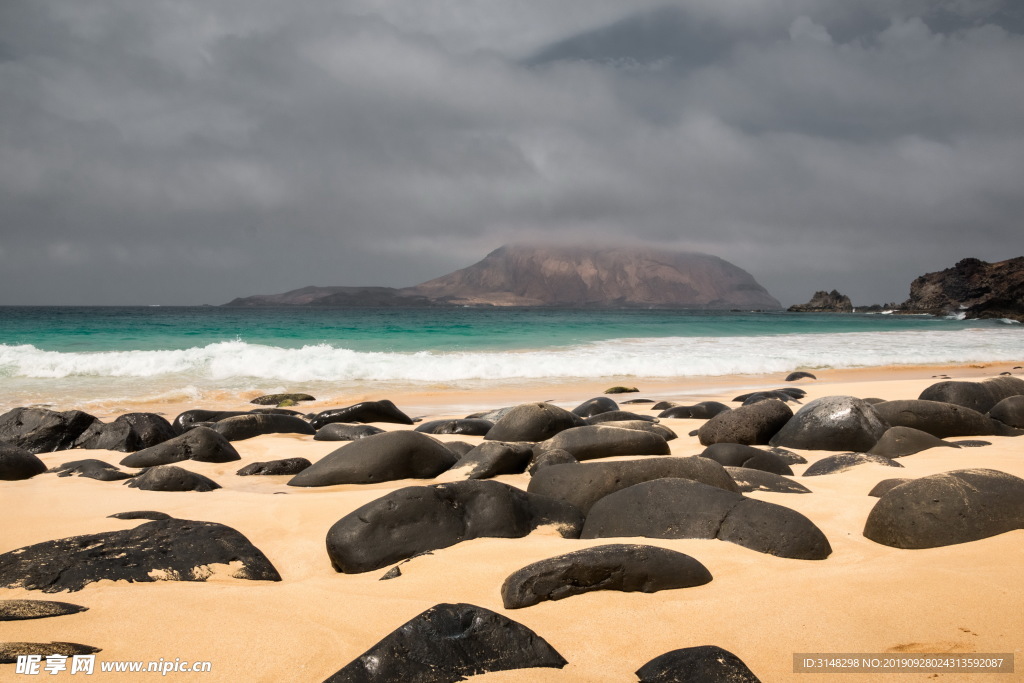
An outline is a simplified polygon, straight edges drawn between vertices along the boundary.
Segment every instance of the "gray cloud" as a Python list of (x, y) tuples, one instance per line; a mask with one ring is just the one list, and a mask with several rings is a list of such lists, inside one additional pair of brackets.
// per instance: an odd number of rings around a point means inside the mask
[(995, 261), (1024, 253), (1019, 218), (1024, 207), (1019, 178), (1024, 177), (1024, 90), (1016, 86), (1024, 63), (1024, 13), (1009, 1), (812, 0), (651, 3), (597, 0), (468, 3), (454, 0), (267, 3), (187, 0), (156, 5), (125, 0), (8, 0), (0, 12), (0, 303), (219, 303), (241, 295), (281, 291), (309, 284), (411, 285), (468, 264), (505, 241), (537, 238), (643, 240), (715, 253), (750, 271), (785, 303), (806, 300), (814, 289), (837, 287), (860, 304), (903, 299), (911, 278), (971, 255)]

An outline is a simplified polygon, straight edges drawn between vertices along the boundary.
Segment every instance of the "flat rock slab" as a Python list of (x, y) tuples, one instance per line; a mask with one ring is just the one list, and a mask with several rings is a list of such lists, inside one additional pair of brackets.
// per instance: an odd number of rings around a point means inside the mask
[(312, 427), (317, 430), (330, 423), (388, 423), (408, 425), (414, 424), (412, 419), (389, 400), (361, 402), (344, 408), (323, 411), (317, 414), (311, 421)]
[(511, 574), (504, 582), (501, 591), (504, 607), (508, 609), (524, 608), (548, 600), (558, 600), (585, 593), (602, 590), (651, 593), (663, 590), (703, 585), (712, 581), (712, 576), (705, 566), (689, 555), (655, 546), (643, 545), (611, 544), (589, 548), (533, 563)]
[(893, 460), (883, 456), (860, 453), (844, 453), (823, 458), (813, 464), (804, 471), (803, 476), (818, 476), (843, 472), (858, 466), (868, 464), (876, 464), (891, 467), (901, 468), (904, 466)]
[(15, 481), (28, 479), (46, 471), (46, 464), (34, 454), (28, 450), (17, 446), (0, 443), (0, 480)]
[(318, 429), (313, 440), (322, 441), (353, 441), (382, 433), (385, 431), (372, 425), (360, 424), (336, 423), (329, 423)]
[(280, 393), (260, 396), (250, 401), (251, 404), (276, 406), (281, 403), (287, 401), (294, 403), (306, 401), (315, 401), (316, 399), (311, 395), (303, 393)]
[(117, 513), (108, 516), (108, 518), (112, 518), (124, 520), (134, 520), (138, 519), (155, 520), (161, 520), (172, 519), (172, 516), (162, 512), (154, 511), (131, 511), (127, 512)]
[(213, 429), (229, 441), (235, 441), (244, 440), (266, 434), (287, 433), (315, 435), (315, 428), (301, 418), (292, 415), (270, 414), (247, 414), (223, 419), (214, 424)]
[(829, 396), (812, 401), (800, 409), (770, 441), (770, 445), (779, 447), (818, 450), (847, 451), (866, 451), (874, 446), (890, 425), (878, 415), (872, 405), (858, 398), (850, 396)]
[(565, 502), (526, 492), (495, 481), (468, 480), (428, 486), (406, 487), (383, 496), (351, 512), (333, 525), (327, 533), (327, 551), (335, 570), (344, 573), (359, 573), (378, 569), (423, 552), (448, 547), (465, 540), (481, 537), (517, 538), (525, 536), (541, 525), (553, 525), (564, 538), (577, 538), (583, 525), (583, 513)]
[(705, 446), (723, 442), (750, 445), (768, 444), (772, 438), (794, 415), (787, 404), (777, 399), (771, 399), (717, 414), (701, 426), (697, 434), (701, 444)]
[(652, 432), (598, 425), (589, 425), (566, 429), (538, 445), (539, 450), (557, 449), (567, 451), (580, 461), (624, 455), (669, 455), (671, 451), (664, 437)]
[(811, 493), (811, 491), (801, 484), (778, 474), (748, 468), (725, 466), (726, 470), (736, 483), (738, 490), (742, 493), (758, 491), (781, 493)]
[(221, 463), (241, 460), (240, 456), (227, 438), (216, 430), (202, 426), (196, 426), (188, 431), (157, 445), (140, 450), (122, 459), (120, 464), (127, 467), (150, 467), (190, 460), (205, 462)]
[(209, 478), (194, 472), (172, 465), (157, 466), (149, 468), (124, 483), (129, 487), (152, 491), (166, 491), (182, 492), (186, 491), (207, 492), (222, 488), (221, 486)]
[(0, 642), (0, 664), (9, 664), (16, 663), (19, 656), (28, 655), (38, 655), (44, 658), (50, 655), (60, 655), (66, 657), (77, 655), (86, 655), (101, 652), (101, 648), (70, 642), (62, 642), (58, 641), (45, 643), (33, 642)]
[(113, 465), (99, 459), (86, 459), (66, 462), (49, 471), (55, 473), (60, 477), (76, 476), (103, 481), (117, 481), (131, 478), (133, 475), (125, 472)]
[(229, 565), (230, 576), (241, 579), (279, 581), (281, 577), (265, 555), (236, 530), (218, 523), (175, 519), (144, 523), (132, 529), (77, 536), (30, 545), (0, 555), (0, 586), (42, 591), (46, 593), (80, 590), (90, 583), (102, 580), (138, 582), (170, 581), (206, 581), (220, 565)]
[(636, 672), (640, 683), (759, 683), (760, 679), (734, 654), (717, 646), (699, 646), (676, 650), (663, 654), (647, 663)]
[(733, 409), (729, 406), (720, 402), (710, 401), (700, 402), (691, 406), (670, 406), (662, 410), (657, 417), (662, 418), (691, 419), (710, 419), (721, 413), (728, 412)]
[(738, 493), (727, 491), (685, 479), (657, 479), (632, 486), (603, 497), (590, 510), (580, 538), (584, 539), (629, 537), (718, 539), (731, 542), (756, 551), (787, 558), (814, 560), (825, 559), (831, 552), (830, 544), (822, 532), (808, 518), (789, 508), (745, 497)]
[(78, 613), (88, 610), (87, 607), (65, 602), (34, 600), (0, 600), (0, 621), (15, 621), (54, 617)]
[(1024, 528), (1024, 480), (1003, 472), (987, 469), (965, 469), (918, 478), (895, 487), (882, 495), (869, 514), (863, 536), (879, 543), (893, 547), (911, 549), (940, 547), (973, 541)]
[(709, 459), (693, 456), (620, 461), (600, 463), (596, 462), (577, 464), (555, 465), (538, 470), (529, 483), (527, 491), (565, 501), (586, 515), (597, 501), (612, 493), (643, 482), (665, 478), (680, 478), (693, 480), (728, 491), (738, 492), (737, 485), (721, 465)]
[(300, 457), (260, 462), (255, 462), (237, 470), (236, 475), (241, 476), (264, 475), (295, 475), (309, 468), (312, 464), (308, 459)]
[(437, 440), (428, 435), (408, 430), (381, 433), (351, 442), (331, 452), (289, 480), (288, 486), (313, 487), (341, 484), (363, 484), (412, 478), (417, 479), (430, 479), (447, 470), (458, 461), (458, 457)]
[(490, 672), (539, 667), (562, 668), (568, 662), (542, 638), (525, 626), (487, 609), (464, 603), (453, 604), (443, 603), (429, 609), (410, 620), (326, 680), (325, 683), (446, 683), (465, 680), (466, 677)]
[(653, 433), (659, 435), (667, 441), (672, 440), (677, 438), (676, 432), (661, 424), (648, 420), (616, 420), (602, 423), (601, 426), (635, 430)]
[(949, 447), (956, 448), (960, 446), (942, 440), (926, 432), (909, 427), (902, 426), (890, 427), (872, 448), (866, 451), (870, 454), (879, 455), (889, 458), (898, 458), (918, 453), (936, 447)]
[(456, 434), (474, 436), (485, 436), (495, 424), (489, 420), (476, 418), (475, 419), (433, 420), (419, 424), (414, 431), (431, 434)]
[(609, 422), (631, 420), (640, 420), (644, 421), (655, 422), (656, 418), (652, 416), (640, 414), (634, 412), (621, 410), (613, 410), (586, 418), (586, 422), (591, 425), (602, 424)]

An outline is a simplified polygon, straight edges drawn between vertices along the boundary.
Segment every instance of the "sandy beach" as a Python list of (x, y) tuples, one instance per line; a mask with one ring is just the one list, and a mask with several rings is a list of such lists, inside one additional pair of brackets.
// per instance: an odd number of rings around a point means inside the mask
[[(410, 560), (397, 580), (379, 581), (385, 570), (349, 575), (335, 572), (325, 551), (325, 534), (339, 518), (394, 489), (448, 480), (405, 480), (377, 484), (298, 488), (286, 486), (288, 476), (235, 476), (237, 469), (253, 462), (302, 456), (314, 462), (345, 443), (314, 441), (311, 436), (272, 434), (233, 443), (243, 460), (221, 464), (186, 461), (183, 466), (215, 480), (224, 488), (207, 493), (142, 491), (111, 482), (45, 473), (24, 481), (0, 481), (4, 521), (0, 553), (58, 538), (136, 527), (140, 521), (107, 518), (113, 513), (153, 509), (178, 518), (219, 522), (240, 531), (268, 557), (283, 578), (280, 582), (243, 581), (217, 574), (205, 582), (94, 582), (78, 592), (48, 594), (20, 589), (0, 589), (0, 599), (58, 599), (88, 607), (87, 612), (54, 618), (4, 622), (2, 641), (69, 641), (101, 648), (96, 661), (209, 661), (210, 673), (168, 673), (168, 679), (183, 681), (322, 681), (421, 611), (443, 602), (464, 602), (493, 610), (533, 629), (569, 662), (563, 669), (537, 668), (480, 675), (487, 681), (631, 681), (640, 666), (669, 650), (713, 643), (739, 656), (762, 681), (849, 680), (850, 674), (797, 674), (793, 668), (794, 653), (1015, 653), (1017, 674), (867, 674), (862, 680), (1024, 681), (1024, 594), (1019, 575), (1024, 562), (1024, 529), (965, 544), (922, 550), (896, 549), (864, 538), (864, 522), (877, 499), (866, 494), (879, 481), (896, 476), (913, 478), (965, 468), (989, 468), (1024, 478), (1024, 439), (992, 436), (983, 448), (936, 448), (898, 459), (904, 470), (870, 464), (832, 475), (801, 478), (804, 469), (832, 452), (796, 450), (809, 462), (792, 468), (810, 494), (752, 492), (744, 495), (795, 509), (814, 522), (828, 538), (833, 553), (821, 562), (779, 558), (719, 540), (626, 539), (687, 553), (705, 565), (714, 577), (707, 585), (648, 594), (600, 591), (516, 610), (504, 610), (499, 590), (507, 575), (534, 561), (615, 540), (567, 540), (543, 528), (522, 539), (479, 538)], [(391, 399), (407, 414), (433, 420), (530, 401), (550, 401), (569, 410), (615, 383), (638, 387), (641, 391), (612, 398), (728, 402), (739, 392), (785, 386), (782, 374), (684, 379), (609, 378), (601, 381), (456, 386), (323, 397), (301, 408), (313, 412), (369, 399)], [(835, 395), (913, 400), (941, 374), (957, 379), (982, 379), (1013, 370), (1015, 363), (816, 371), (819, 380), (794, 383), (808, 392), (804, 401)], [(189, 408), (246, 410), (253, 407), (235, 397), (218, 405), (183, 404), (109, 405), (95, 415), (107, 421), (128, 410), (160, 412), (169, 419)], [(662, 419), (680, 437), (669, 442), (673, 456), (690, 456), (704, 450), (695, 436), (687, 436), (702, 420)], [(48, 467), (89, 457), (117, 464), (125, 453), (75, 450), (39, 454)], [(500, 475), (497, 480), (525, 490), (530, 475)], [(14, 665), (0, 665), (0, 680), (33, 680), (32, 676), (14, 676)], [(478, 443), (483, 438), (441, 434), (439, 440)], [(93, 679), (129, 680), (130, 675), (95, 672)], [(622, 407), (652, 415), (643, 404)], [(374, 425), (387, 430), (404, 428), (393, 424)]]

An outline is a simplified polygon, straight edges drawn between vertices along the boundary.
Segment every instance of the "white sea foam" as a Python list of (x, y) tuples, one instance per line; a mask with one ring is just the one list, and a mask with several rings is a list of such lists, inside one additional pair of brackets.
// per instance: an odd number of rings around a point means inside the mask
[(782, 372), (800, 368), (841, 368), (890, 365), (1016, 361), (1024, 359), (1024, 334), (1010, 326), (1003, 328), (972, 328), (956, 331), (801, 334), (748, 337), (677, 337), (609, 340), (568, 347), (514, 351), (477, 351), (363, 352), (322, 344), (293, 349), (231, 341), (181, 350), (98, 352), (93, 353), (45, 351), (30, 345), (0, 345), (0, 377), (35, 379), (161, 378), (182, 387), (216, 382), (262, 386), (272, 381), (286, 383), (317, 381), (385, 381), (430, 382), (562, 378), (706, 376)]

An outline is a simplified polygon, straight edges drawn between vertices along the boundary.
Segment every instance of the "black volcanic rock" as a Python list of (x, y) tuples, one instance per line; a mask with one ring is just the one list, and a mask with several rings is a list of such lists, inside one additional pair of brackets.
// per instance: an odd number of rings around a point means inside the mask
[(0, 480), (12, 481), (28, 479), (46, 471), (46, 465), (35, 455), (26, 449), (0, 442)]
[(742, 467), (725, 466), (725, 469), (733, 479), (741, 493), (756, 491), (761, 491), (781, 493), (810, 493), (811, 491), (801, 484), (783, 476), (766, 471)]
[(101, 652), (102, 648), (72, 642), (57, 641), (53, 642), (0, 642), (0, 664), (13, 664), (17, 662), (19, 656), (39, 655), (45, 663), (46, 658), (52, 655), (71, 657), (75, 655), (87, 655)]
[(989, 411), (988, 416), (1010, 427), (1018, 429), (1024, 429), (1024, 396), (1012, 396), (1002, 400)]
[(318, 428), (313, 440), (320, 441), (353, 441), (384, 432), (385, 431), (372, 425), (360, 424), (338, 423), (330, 423)]
[(833, 289), (831, 292), (821, 291), (816, 291), (808, 303), (790, 306), (787, 310), (789, 312), (822, 312), (845, 313), (853, 312), (853, 306), (849, 297), (840, 293)]
[(925, 400), (949, 403), (965, 407), (983, 414), (989, 412), (998, 402), (1010, 397), (1024, 395), (1024, 380), (1016, 377), (999, 376), (979, 382), (963, 381), (943, 381), (928, 387), (918, 396), (919, 400)]
[(717, 646), (708, 645), (675, 650), (656, 657), (647, 663), (636, 672), (640, 683), (760, 683), (760, 679), (734, 654)]
[(483, 439), (510, 442), (524, 441), (531, 442), (544, 441), (569, 428), (586, 426), (584, 419), (553, 404), (539, 402), (523, 404), (515, 406), (499, 419)]
[(476, 418), (474, 419), (434, 420), (418, 424), (414, 431), (431, 434), (458, 434), (470, 436), (485, 436), (495, 423), (484, 419)]
[(562, 668), (567, 661), (543, 639), (530, 629), (495, 612), (469, 604), (454, 604), (438, 604), (410, 620), (327, 679), (326, 683), (451, 683), (489, 672), (541, 667)]
[(910, 427), (928, 433), (941, 439), (954, 436), (980, 436), (991, 435), (1014, 436), (1024, 433), (1019, 431), (968, 408), (948, 403), (922, 400), (898, 400), (879, 403), (873, 406), (877, 415), (890, 425)]
[(717, 414), (698, 429), (698, 437), (702, 445), (707, 446), (717, 443), (736, 443), (748, 445), (764, 445), (769, 443), (773, 436), (793, 417), (793, 413), (786, 403), (776, 399), (770, 399)]
[(721, 413), (730, 411), (732, 408), (722, 403), (713, 401), (707, 401), (688, 406), (673, 406), (665, 409), (656, 417), (663, 418), (698, 419), (710, 419)]
[(416, 486), (399, 489), (350, 512), (331, 527), (327, 535), (328, 554), (336, 571), (344, 573), (361, 573), (381, 568), (423, 552), (452, 546), (462, 541), (480, 537), (519, 538), (542, 525), (554, 525), (563, 537), (577, 538), (583, 525), (583, 514), (571, 505), (545, 496), (528, 493), (495, 481), (467, 480), (429, 486)]
[(707, 447), (700, 455), (713, 460), (724, 466), (740, 468), (746, 468), (768, 472), (778, 475), (794, 475), (793, 471), (785, 461), (776, 454), (749, 446), (731, 443), (716, 443)]
[(38, 543), (0, 555), (0, 586), (52, 592), (80, 590), (89, 583), (102, 580), (145, 582), (161, 580), (186, 581), (206, 581), (215, 569), (210, 565), (228, 565), (235, 562), (242, 566), (233, 569), (231, 576), (241, 579), (280, 581), (280, 576), (264, 555), (236, 530), (218, 523), (173, 519), (144, 523), (132, 529), (91, 534)]
[(222, 488), (216, 482), (200, 474), (172, 465), (162, 465), (164, 466), (151, 467), (124, 483), (129, 487), (152, 491), (179, 492), (189, 491), (207, 492)]
[(301, 418), (292, 415), (270, 414), (248, 414), (226, 418), (215, 423), (211, 428), (229, 441), (235, 441), (244, 440), (265, 434), (286, 433), (314, 435), (316, 430), (307, 422)]
[(533, 457), (533, 449), (529, 444), (486, 441), (474, 447), (462, 456), (451, 468), (452, 472), (466, 470), (466, 476), (470, 479), (484, 479), (503, 474), (516, 474), (523, 473)]
[(423, 479), (432, 478), (447, 470), (456, 463), (458, 457), (437, 440), (425, 434), (413, 431), (403, 430), (382, 433), (351, 442), (331, 452), (306, 469), (296, 475), (288, 482), (288, 486), (315, 487), (342, 484), (363, 484), (411, 478)]
[(860, 453), (842, 453), (823, 458), (815, 462), (804, 471), (803, 476), (818, 476), (839, 473), (864, 464), (876, 464), (891, 467), (902, 468), (903, 466), (894, 460), (883, 456)]
[(177, 436), (157, 445), (140, 450), (122, 459), (119, 464), (128, 467), (150, 467), (175, 463), (187, 460), (220, 463), (240, 460), (240, 455), (226, 437), (217, 431), (206, 427), (197, 426)]
[(713, 579), (705, 566), (688, 555), (656, 546), (613, 544), (593, 547), (536, 562), (514, 572), (503, 583), (501, 590), (504, 607), (509, 610), (532, 606), (542, 601), (563, 599), (572, 596), (599, 590), (652, 593), (662, 590), (704, 585)]
[(857, 398), (848, 396), (829, 396), (812, 401), (801, 408), (770, 440), (770, 446), (815, 450), (866, 451), (874, 446), (890, 425), (879, 416), (871, 405)]
[(0, 441), (22, 448), (34, 454), (70, 449), (83, 432), (100, 421), (93, 416), (78, 410), (57, 412), (42, 408), (18, 407), (0, 416)]
[(64, 602), (36, 600), (0, 600), (0, 621), (15, 621), (54, 617), (78, 613), (86, 611), (87, 607)]
[(157, 445), (176, 436), (177, 430), (162, 416), (151, 413), (129, 413), (120, 416), (111, 423), (105, 424), (97, 420), (75, 441), (74, 448), (102, 449), (126, 452), (132, 452)]
[(588, 425), (564, 430), (537, 445), (540, 451), (552, 449), (569, 451), (578, 461), (624, 455), (670, 455), (670, 449), (666, 441), (661, 435), (651, 432), (598, 425)]
[(295, 475), (310, 467), (311, 463), (308, 459), (300, 457), (260, 462), (254, 462), (236, 471), (236, 475), (241, 476), (264, 475)]
[(1005, 318), (1024, 321), (1024, 256), (995, 263), (988, 263), (975, 258), (965, 258), (949, 269), (920, 276), (911, 283), (909, 298), (900, 307), (903, 311), (928, 313), (939, 315), (956, 312), (964, 312), (968, 318)]
[(619, 410), (619, 406), (614, 400), (604, 396), (591, 398), (570, 411), (583, 418), (587, 418), (604, 413)]
[(887, 430), (873, 447), (866, 452), (875, 455), (879, 455), (889, 458), (896, 458), (914, 454), (934, 447), (957, 447), (956, 445), (942, 440), (923, 431), (908, 427), (898, 426)]
[(131, 478), (131, 474), (122, 471), (117, 467), (98, 459), (86, 459), (66, 462), (50, 470), (60, 477), (76, 476), (103, 481), (116, 481)]
[(365, 401), (344, 408), (327, 410), (319, 413), (310, 421), (312, 426), (316, 431), (328, 424), (335, 423), (390, 423), (408, 425), (412, 425), (414, 421), (389, 400), (380, 400), (378, 401)]

